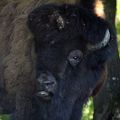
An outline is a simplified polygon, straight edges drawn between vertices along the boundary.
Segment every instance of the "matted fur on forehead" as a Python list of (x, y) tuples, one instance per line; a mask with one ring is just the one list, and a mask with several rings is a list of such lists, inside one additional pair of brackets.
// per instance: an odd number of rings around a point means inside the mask
[[(72, 37), (81, 36), (81, 34), (84, 39), (89, 41), (89, 42), (94, 44), (94, 40), (97, 40), (95, 41), (100, 42), (104, 37), (106, 30), (108, 27), (107, 22), (102, 19), (91, 12), (89, 12), (85, 9), (76, 5), (69, 5), (65, 4), (60, 6), (58, 5), (48, 4), (50, 5), (45, 5), (37, 8), (29, 14), (28, 19), (28, 26), (36, 38), (37, 36), (37, 40), (44, 40), (44, 41), (52, 39), (59, 35), (59, 39), (61, 38), (64, 40), (66, 36), (66, 40), (67, 39)], [(70, 34), (71, 33), (73, 34)], [(97, 34), (94, 34), (95, 33)]]

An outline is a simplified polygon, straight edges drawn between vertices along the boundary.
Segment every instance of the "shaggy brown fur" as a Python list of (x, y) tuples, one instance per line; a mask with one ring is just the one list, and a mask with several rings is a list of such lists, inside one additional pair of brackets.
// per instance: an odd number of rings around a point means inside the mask
[[(35, 5), (35, 1), (29, 1), (24, 5), (23, 10), (21, 6), (23, 6), (22, 3), (16, 2), (8, 2), (8, 4), (1, 10), (0, 17), (0, 67), (0, 79), (1, 83), (0, 88), (3, 89), (4, 93), (4, 94), (1, 101), (0, 106), (3, 106), (6, 111), (11, 112), (11, 108), (7, 108), (12, 105), (12, 107), (16, 109), (18, 113), (20, 113), (17, 119), (24, 120), (28, 118), (23, 118), (24, 114), (26, 114), (24, 110), (22, 114), (22, 112), (18, 112), (24, 109), (28, 112), (29, 112), (30, 104), (30, 98), (33, 92), (34, 88), (34, 74), (35, 76), (34, 67), (34, 51), (33, 47), (34, 45), (33, 43), (31, 34), (28, 29), (26, 25), (27, 15), (31, 8)], [(13, 107), (13, 104), (14, 106), (16, 102), (16, 106)]]

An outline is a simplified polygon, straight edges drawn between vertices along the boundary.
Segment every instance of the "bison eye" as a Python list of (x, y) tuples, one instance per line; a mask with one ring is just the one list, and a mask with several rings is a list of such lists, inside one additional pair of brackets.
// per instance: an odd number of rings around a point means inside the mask
[(72, 50), (68, 56), (68, 60), (70, 64), (74, 67), (78, 65), (81, 61), (83, 56), (83, 53), (79, 50), (73, 50), (73, 52)]

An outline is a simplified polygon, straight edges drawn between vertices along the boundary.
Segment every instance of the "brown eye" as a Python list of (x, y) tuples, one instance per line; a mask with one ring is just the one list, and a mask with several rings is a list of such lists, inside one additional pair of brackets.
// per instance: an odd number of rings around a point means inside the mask
[(72, 51), (71, 51), (68, 57), (68, 60), (70, 64), (74, 67), (78, 65), (81, 61), (83, 56), (83, 53), (79, 50), (74, 50)]

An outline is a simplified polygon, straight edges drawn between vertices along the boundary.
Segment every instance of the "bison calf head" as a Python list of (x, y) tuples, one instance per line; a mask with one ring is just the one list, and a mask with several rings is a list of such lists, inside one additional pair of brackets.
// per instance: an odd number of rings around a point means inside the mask
[[(34, 36), (36, 49), (37, 61), (36, 67), (37, 71), (37, 86), (38, 90), (37, 95), (42, 98), (51, 98), (47, 107), (47, 108), (49, 120), (73, 120), (75, 114), (74, 113), (78, 106), (80, 111), (82, 110), (82, 106), (95, 90), (98, 84), (102, 84), (104, 82), (100, 79), (104, 72), (106, 63), (113, 55), (115, 51), (115, 46), (114, 35), (112, 31), (107, 22), (100, 18), (99, 18), (92, 13), (88, 12), (84, 9), (74, 5), (64, 5), (58, 6), (50, 5), (46, 5), (38, 8), (31, 12), (28, 19), (28, 25), (30, 29)], [(78, 114), (78, 120), (80, 117), (79, 112)]]

